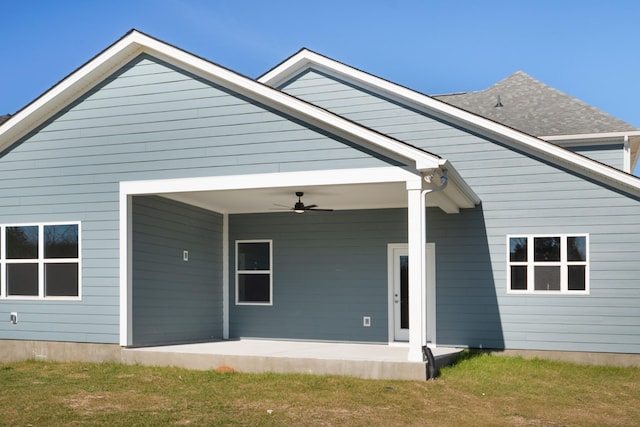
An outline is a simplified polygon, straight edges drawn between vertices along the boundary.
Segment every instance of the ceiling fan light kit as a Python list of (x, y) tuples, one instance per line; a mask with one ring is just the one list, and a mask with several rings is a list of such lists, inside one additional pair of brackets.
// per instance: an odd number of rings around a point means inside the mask
[(301, 214), (307, 211), (333, 211), (333, 209), (324, 209), (318, 208), (317, 204), (306, 205), (301, 201), (301, 197), (305, 194), (303, 192), (299, 191), (294, 194), (299, 198), (292, 208), (288, 208), (283, 210), (289, 210), (299, 214)]

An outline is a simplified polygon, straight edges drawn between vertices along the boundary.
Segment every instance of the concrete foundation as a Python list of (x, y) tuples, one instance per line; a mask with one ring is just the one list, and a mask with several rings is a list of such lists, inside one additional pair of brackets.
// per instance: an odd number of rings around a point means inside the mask
[(492, 350), (487, 352), (495, 355), (514, 356), (520, 356), (527, 359), (539, 358), (543, 359), (563, 361), (580, 364), (608, 366), (629, 367), (640, 367), (640, 354), (608, 353), (582, 352), (556, 351), (530, 350), (514, 350), (509, 349), (505, 350)]
[(103, 344), (60, 342), (36, 341), (10, 340), (0, 340), (0, 362), (14, 362), (28, 360), (38, 360), (67, 362), (74, 361), (82, 361), (99, 363), (104, 362), (121, 362), (121, 347), (114, 344)]
[[(361, 344), (254, 340), (245, 340), (140, 348), (123, 348), (119, 345), (9, 340), (0, 340), (0, 362), (13, 362), (31, 359), (66, 362), (109, 362), (150, 366), (171, 366), (199, 370), (221, 369), (252, 373), (272, 372), (277, 373), (296, 373), (340, 375), (371, 379), (423, 380), (428, 377), (425, 363), (407, 361), (407, 348), (402, 346)], [(434, 349), (438, 369), (455, 360), (461, 349)]]
[[(251, 373), (273, 372), (340, 375), (371, 379), (425, 380), (427, 376), (426, 363), (407, 362), (407, 346), (363, 344), (255, 340), (245, 340), (140, 348), (123, 348), (116, 344), (100, 344), (10, 340), (0, 340), (0, 362), (15, 362), (33, 359), (38, 360), (68, 362), (106, 362), (155, 366), (171, 366), (199, 370), (220, 369)], [(522, 350), (498, 350), (488, 352), (499, 355), (559, 360), (582, 364), (633, 367), (640, 367), (640, 354), (595, 353)], [(454, 362), (462, 348), (432, 348), (438, 369)]]

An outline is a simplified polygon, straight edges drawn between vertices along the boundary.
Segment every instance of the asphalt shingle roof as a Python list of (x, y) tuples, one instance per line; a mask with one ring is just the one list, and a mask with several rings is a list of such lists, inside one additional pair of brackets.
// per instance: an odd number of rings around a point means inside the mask
[(632, 131), (639, 131), (635, 127), (571, 96), (557, 90), (535, 79), (522, 71), (518, 71), (483, 91), (434, 96), (439, 100), (524, 132), (534, 136), (544, 136), (601, 133)]

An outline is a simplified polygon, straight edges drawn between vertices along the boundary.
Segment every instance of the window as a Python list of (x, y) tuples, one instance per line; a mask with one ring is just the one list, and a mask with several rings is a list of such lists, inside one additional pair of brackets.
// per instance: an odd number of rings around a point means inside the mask
[(507, 271), (508, 293), (550, 293), (587, 294), (589, 290), (588, 269), (589, 262), (588, 255), (588, 235), (547, 235), (529, 236), (508, 236), (508, 267)]
[(252, 241), (236, 241), (236, 304), (272, 305), (272, 242), (269, 240), (256, 240)]
[(2, 255), (0, 260), (1, 272), (1, 297), (22, 298), (78, 298), (80, 294), (80, 272), (79, 223), (63, 224), (19, 225), (1, 227)]

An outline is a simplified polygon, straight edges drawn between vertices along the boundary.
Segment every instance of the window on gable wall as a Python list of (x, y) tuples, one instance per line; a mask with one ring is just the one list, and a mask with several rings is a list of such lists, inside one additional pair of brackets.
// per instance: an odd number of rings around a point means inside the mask
[(78, 298), (80, 294), (80, 270), (79, 223), (69, 224), (51, 224), (0, 226), (1, 232), (2, 248), (0, 260), (1, 293), (2, 297), (19, 298)]
[(508, 259), (507, 280), (509, 293), (538, 293), (587, 294), (589, 290), (589, 264), (588, 235), (582, 234), (575, 235), (515, 235), (507, 237), (508, 253)]

